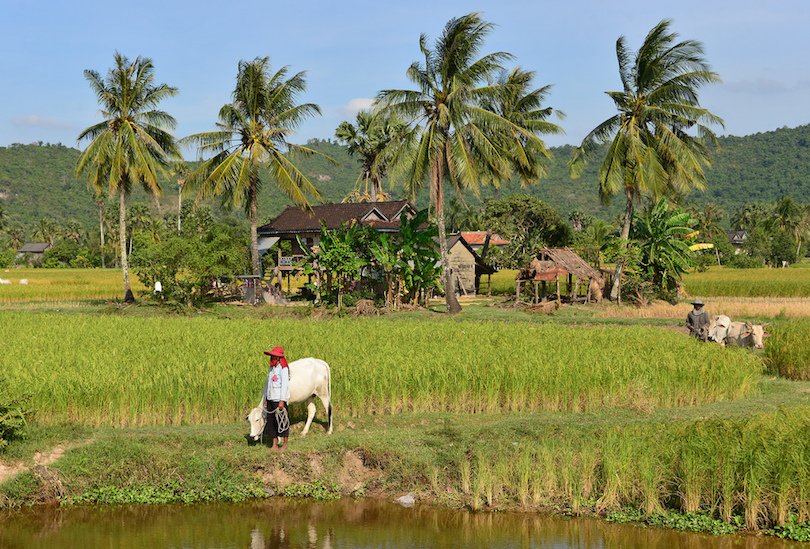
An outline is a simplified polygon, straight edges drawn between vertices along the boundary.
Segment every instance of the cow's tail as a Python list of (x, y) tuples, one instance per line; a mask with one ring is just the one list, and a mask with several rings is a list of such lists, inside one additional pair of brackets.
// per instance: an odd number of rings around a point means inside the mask
[(328, 416), (328, 433), (332, 434), (332, 425), (333, 427), (332, 418), (332, 402), (331, 379), (331, 367), (327, 364), (328, 386), (329, 400), (329, 404), (327, 412)]

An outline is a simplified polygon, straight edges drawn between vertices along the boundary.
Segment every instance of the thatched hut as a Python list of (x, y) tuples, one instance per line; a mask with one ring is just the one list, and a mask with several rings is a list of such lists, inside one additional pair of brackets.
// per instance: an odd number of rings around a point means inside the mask
[(534, 284), (534, 296), (533, 300), (536, 304), (548, 296), (547, 283), (554, 281), (556, 300), (561, 301), (563, 296), (561, 294), (560, 279), (567, 279), (566, 299), (570, 302), (587, 301), (589, 281), (602, 279), (600, 272), (593, 268), (573, 250), (569, 248), (543, 248), (532, 261), (528, 267), (521, 270), (516, 278), (516, 300), (520, 301), (521, 287), (522, 283), (529, 282)]

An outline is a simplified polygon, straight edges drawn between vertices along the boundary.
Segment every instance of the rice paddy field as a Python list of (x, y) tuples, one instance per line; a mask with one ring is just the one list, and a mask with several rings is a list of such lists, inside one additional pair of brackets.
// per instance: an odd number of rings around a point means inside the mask
[[(8, 280), (12, 283), (0, 285), (0, 303), (48, 302), (121, 299), (123, 292), (122, 273), (117, 269), (10, 269), (0, 272), (0, 278)], [(134, 273), (130, 273), (130, 279), (135, 293), (144, 290)], [(20, 284), (20, 280), (27, 280), (27, 284)]]
[(737, 269), (722, 267), (713, 267), (704, 272), (697, 272), (687, 275), (685, 279), (685, 288), (690, 296), (776, 297), (810, 297), (810, 269), (797, 267), (775, 269), (771, 268)]
[(265, 320), (200, 317), (135, 317), (0, 311), (3, 365), (12, 392), (31, 394), (37, 423), (123, 426), (233, 422), (259, 401), (266, 368), (261, 351), (276, 344), (284, 345), (290, 357), (316, 356), (330, 362), (336, 415), (391, 414), (402, 412), (498, 412), (591, 411), (615, 406), (645, 411), (663, 407), (688, 406), (735, 399), (756, 392), (762, 361), (745, 350), (702, 345), (673, 331), (634, 326), (576, 327), (552, 324), (400, 319)]

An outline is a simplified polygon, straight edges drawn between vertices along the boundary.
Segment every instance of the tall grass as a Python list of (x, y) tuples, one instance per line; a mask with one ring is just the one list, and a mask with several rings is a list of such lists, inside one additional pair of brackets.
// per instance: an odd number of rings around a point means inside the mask
[[(798, 406), (745, 419), (716, 419), (663, 423), (651, 422), (619, 427), (594, 428), (546, 426), (537, 429), (535, 435), (518, 446), (480, 447), (472, 464), (473, 485), (480, 487), (470, 495), (472, 507), (509, 503), (524, 504), (532, 493), (532, 504), (578, 510), (584, 502), (594, 502), (595, 510), (606, 513), (628, 507), (642, 510), (649, 517), (671, 507), (686, 513), (703, 513), (730, 522), (734, 516), (742, 517), (748, 528), (755, 529), (786, 522), (793, 515), (800, 522), (810, 520), (810, 407)], [(487, 491), (496, 486), (491, 502)]]
[(778, 297), (810, 297), (810, 269), (774, 269), (770, 268), (738, 269), (719, 267), (712, 267), (706, 271), (691, 273), (685, 277), (685, 288), (690, 296)]
[[(0, 285), (0, 303), (13, 303), (39, 301), (65, 301), (121, 298), (123, 294), (123, 287), (121, 271), (114, 269), (9, 269), (8, 272), (0, 271), (0, 277), (11, 281), (11, 284)], [(134, 291), (138, 292), (145, 289), (131, 273)], [(19, 280), (27, 280), (29, 284), (19, 284)]]
[(610, 407), (628, 407), (641, 410), (698, 404), (741, 397), (753, 390), (761, 368), (760, 360), (744, 350), (699, 344), (680, 334), (644, 327), (570, 327), (562, 325), (431, 320), (337, 319), (320, 321), (285, 319), (266, 320), (172, 317), (142, 318), (0, 311), (3, 366), (13, 390), (32, 394), (38, 422), (120, 426), (232, 421), (258, 402), (266, 368), (261, 352), (272, 345), (284, 345), (291, 359), (313, 355), (331, 363), (335, 411), (340, 415), (413, 411), (488, 412), (497, 411), (584, 411)]
[[(781, 317), (793, 318), (810, 317), (810, 298), (718, 297), (704, 299), (707, 310), (712, 317), (721, 314), (730, 316), (733, 320)], [(605, 305), (600, 307), (589, 306), (589, 311), (594, 311), (597, 316), (604, 318), (675, 318), (684, 320), (692, 307), (690, 303), (684, 302), (673, 305), (659, 300), (645, 307)]]
[(767, 340), (765, 361), (769, 372), (787, 378), (797, 380), (810, 380), (810, 318), (776, 323), (769, 328), (771, 335)]

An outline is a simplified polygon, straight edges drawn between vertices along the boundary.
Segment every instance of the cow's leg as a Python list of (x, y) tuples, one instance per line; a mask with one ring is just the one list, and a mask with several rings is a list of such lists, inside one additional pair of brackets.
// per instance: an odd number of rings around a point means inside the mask
[(307, 405), (307, 420), (304, 428), (301, 434), (302, 437), (307, 435), (310, 428), (312, 422), (316, 413), (316, 406), (313, 400), (310, 399)]
[(328, 420), (327, 434), (332, 434), (333, 428), (331, 402), (330, 396), (323, 396), (323, 394), (318, 394), (319, 397), (327, 413), (327, 422)]

